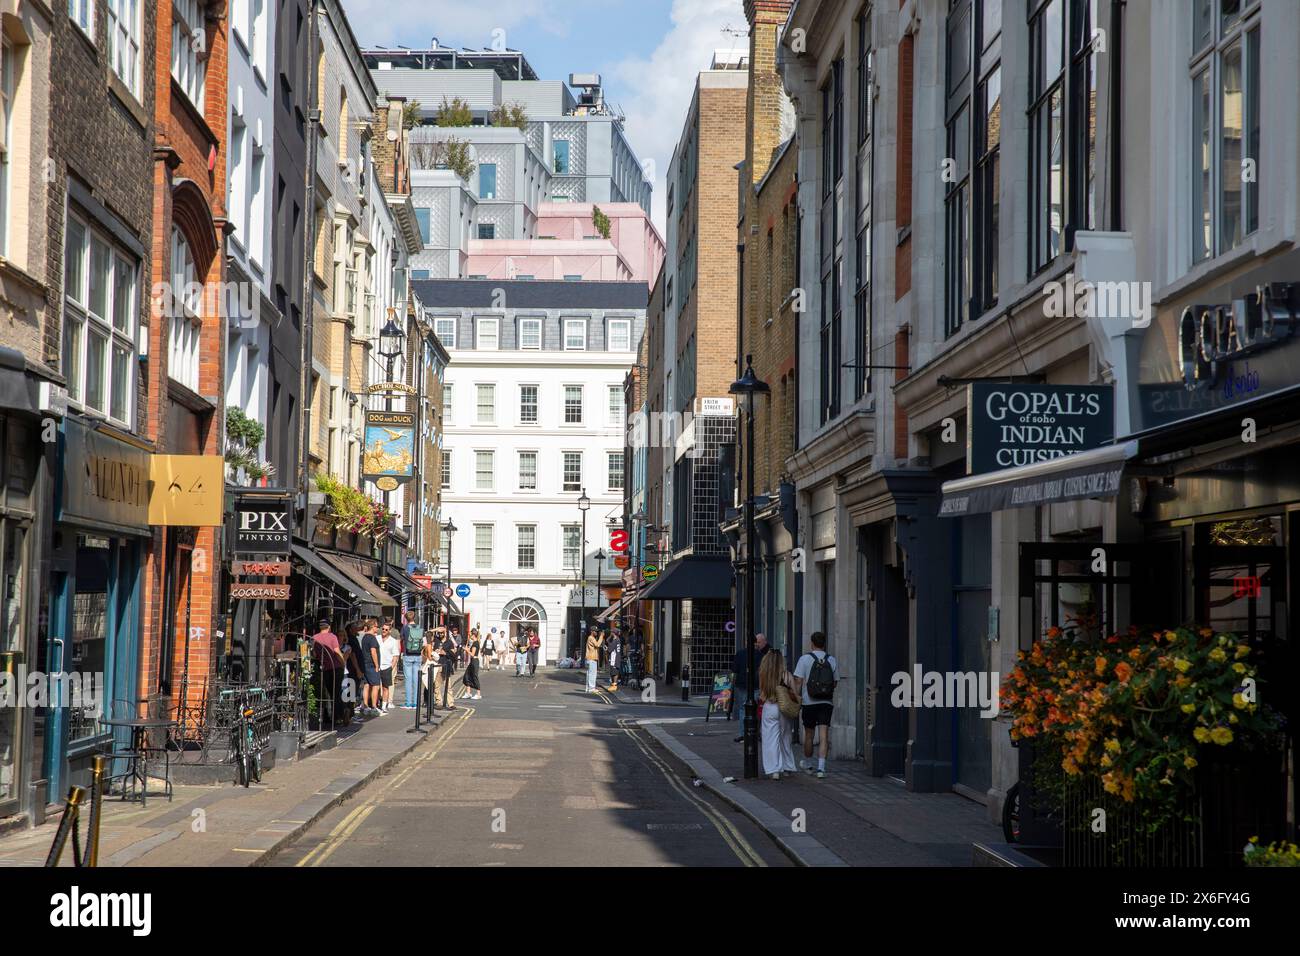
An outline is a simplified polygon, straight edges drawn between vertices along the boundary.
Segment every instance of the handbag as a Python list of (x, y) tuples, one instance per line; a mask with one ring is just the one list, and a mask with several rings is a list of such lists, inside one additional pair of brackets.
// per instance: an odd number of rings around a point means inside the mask
[(782, 716), (791, 719), (797, 718), (800, 714), (801, 704), (783, 683), (777, 687), (777, 700), (778, 708)]

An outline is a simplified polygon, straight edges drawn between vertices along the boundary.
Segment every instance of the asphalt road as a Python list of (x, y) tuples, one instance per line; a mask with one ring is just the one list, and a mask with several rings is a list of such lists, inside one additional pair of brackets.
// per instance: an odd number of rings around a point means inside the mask
[[(618, 705), (606, 695), (585, 694), (579, 672), (541, 669), (534, 678), (515, 678), (511, 669), (483, 674), (483, 700), (461, 702), (451, 718), (392, 771), (340, 806), (272, 860), (273, 866), (788, 866), (790, 861), (761, 830), (722, 801), (691, 785), (688, 771), (633, 722), (637, 718), (672, 719), (680, 708)], [(381, 720), (410, 720), (410, 712), (398, 710)]]

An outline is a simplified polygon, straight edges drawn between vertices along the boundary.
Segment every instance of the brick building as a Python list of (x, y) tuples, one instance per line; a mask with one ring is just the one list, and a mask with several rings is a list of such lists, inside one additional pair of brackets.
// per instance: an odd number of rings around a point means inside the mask
[(725, 629), (731, 618), (731, 566), (727, 545), (719, 529), (720, 505), (732, 503), (733, 474), (724, 472), (724, 447), (734, 444), (735, 418), (728, 387), (736, 377), (736, 305), (738, 285), (734, 236), (738, 217), (736, 167), (745, 158), (748, 75), (744, 57), (719, 51), (710, 68), (700, 73), (668, 171), (667, 240), (663, 287), (663, 328), (647, 332), (664, 357), (662, 386), (651, 377), (650, 393), (663, 389), (662, 406), (649, 408), (645, 440), (665, 445), (661, 476), (648, 475), (647, 486), (660, 485), (661, 500), (650, 508), (671, 528), (671, 561), (644, 595), (655, 603), (655, 633), (661, 636), (666, 677), (673, 681), (689, 665), (693, 689), (703, 693), (711, 684), (713, 674), (730, 666), (735, 638)]

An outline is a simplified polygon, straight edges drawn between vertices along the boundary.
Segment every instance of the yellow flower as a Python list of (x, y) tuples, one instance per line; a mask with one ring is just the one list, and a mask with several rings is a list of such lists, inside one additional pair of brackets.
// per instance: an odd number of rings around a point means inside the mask
[(1240, 674), (1245, 673), (1246, 669), (1245, 665), (1239, 662), (1233, 664), (1232, 669), (1235, 673)]
[(1219, 745), (1224, 746), (1232, 742), (1234, 736), (1230, 728), (1225, 727), (1216, 727), (1209, 735), (1211, 741)]
[(1113, 762), (1108, 753), (1102, 756), (1099, 762), (1102, 767), (1110, 767)]
[(1245, 644), (1237, 644), (1235, 656), (1238, 660), (1249, 655), (1250, 651), (1250, 647)]
[(1248, 703), (1241, 693), (1235, 693), (1232, 698), (1233, 706), (1237, 709), (1245, 709)]
[(1187, 755), (1184, 760), (1184, 766), (1188, 769), (1194, 769), (1198, 765), (1198, 761), (1193, 756)]
[(1207, 655), (1211, 660), (1217, 663), (1223, 662), (1228, 658), (1222, 648), (1216, 647)]
[(1099, 656), (1095, 658), (1095, 673), (1099, 676), (1104, 675), (1107, 663), (1104, 657)]
[(1117, 738), (1111, 738), (1105, 742), (1104, 747), (1107, 752), (1116, 753), (1120, 751), (1121, 746)]
[(1195, 711), (1195, 705), (1192, 703), (1186, 703), (1181, 706), (1182, 713), (1190, 714)]
[(1194, 739), (1198, 742), (1204, 743), (1210, 739), (1210, 733), (1206, 728), (1198, 726), (1194, 729), (1193, 733)]
[(1190, 669), (1191, 665), (1190, 661), (1184, 658), (1176, 658), (1174, 666), (1180, 673), (1184, 673)]
[(1234, 724), (1238, 723), (1238, 719), (1236, 714), (1232, 714), (1230, 713), (1228, 718), (1230, 723)]
[(1212, 629), (1208, 627), (1204, 627), (1199, 630), (1199, 635), (1202, 637), (1210, 637), (1213, 633)]

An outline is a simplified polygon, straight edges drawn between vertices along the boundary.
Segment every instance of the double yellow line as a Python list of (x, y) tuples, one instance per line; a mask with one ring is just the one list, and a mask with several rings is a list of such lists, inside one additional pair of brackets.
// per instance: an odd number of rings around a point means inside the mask
[(715, 828), (726, 844), (746, 867), (764, 867), (768, 865), (731, 823), (709, 803), (682, 784), (670, 766), (644, 744), (636, 730), (634, 722), (625, 717), (619, 717), (618, 725), (630, 738), (650, 763), (658, 769), (672, 787), (689, 802), (693, 803)]
[(439, 736), (438, 742), (427, 752), (418, 757), (360, 804), (332, 829), (325, 840), (302, 858), (295, 866), (319, 866), (343, 845), (377, 807), (384, 795), (400, 786), (417, 770), (436, 757), (475, 712), (473, 708), (464, 708), (459, 720), (443, 734)]

